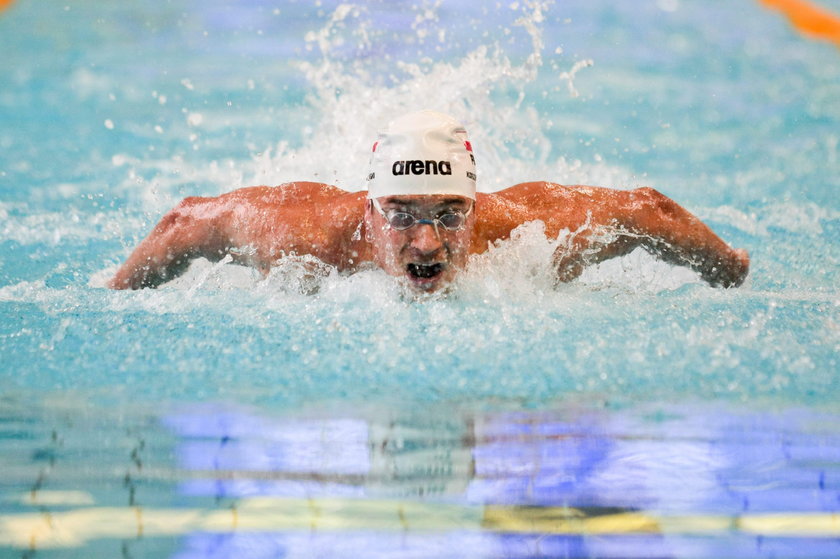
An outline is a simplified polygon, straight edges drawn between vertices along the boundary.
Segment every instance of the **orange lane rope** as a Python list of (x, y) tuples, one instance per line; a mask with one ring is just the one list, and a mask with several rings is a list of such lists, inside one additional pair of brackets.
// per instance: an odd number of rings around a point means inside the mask
[(840, 17), (806, 0), (758, 0), (763, 4), (768, 7), (782, 12), (796, 29), (803, 34), (816, 38), (833, 42), (836, 46), (840, 47)]
[(14, 0), (0, 0), (0, 11), (1, 11), (11, 5)]

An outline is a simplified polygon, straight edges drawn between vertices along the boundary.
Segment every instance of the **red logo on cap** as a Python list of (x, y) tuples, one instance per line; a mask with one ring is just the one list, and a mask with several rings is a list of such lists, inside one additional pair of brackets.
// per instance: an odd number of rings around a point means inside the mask
[(375, 152), (378, 145), (378, 141), (374, 143), (372, 147), (372, 151)]
[(468, 152), (472, 152), (472, 149), (471, 144), (469, 141), (465, 141), (464, 144)]

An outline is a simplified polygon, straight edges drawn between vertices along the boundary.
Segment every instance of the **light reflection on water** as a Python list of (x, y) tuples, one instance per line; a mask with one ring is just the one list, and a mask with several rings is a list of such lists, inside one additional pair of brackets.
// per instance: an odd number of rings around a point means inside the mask
[[(465, 4), (368, 3), (356, 7), (323, 1), (319, 12), (306, 3), (96, 2), (19, 2), (0, 16), (0, 71), (11, 86), (0, 89), (0, 557), (406, 557), (838, 557), (838, 366), (840, 322), (836, 281), (840, 256), (837, 197), (840, 58), (833, 47), (805, 41), (757, 3), (563, 2), (545, 9), (523, 1), (474, 10)], [(621, 187), (652, 185), (678, 200), (753, 258), (751, 278), (740, 290), (710, 290), (694, 277), (637, 253), (588, 271), (582, 281), (555, 289), (545, 262), (552, 246), (533, 223), (474, 262), (447, 299), (413, 303), (381, 272), (311, 278), (290, 258), (265, 282), (244, 269), (198, 262), (187, 276), (161, 290), (119, 294), (102, 289), (103, 281), (167, 208), (184, 195), (214, 195), (239, 186), (311, 178), (359, 189), (375, 128), (398, 112), (430, 105), (463, 118), (470, 129), (484, 191), (535, 178)]]
[(141, 410), (108, 417), (104, 411), (57, 404), (39, 409), (7, 400), (3, 405), (3, 446), (17, 450), (3, 455), (4, 487), (21, 489), (5, 492), (5, 513), (0, 516), (0, 544), (35, 549), (47, 556), (89, 545), (143, 555), (182, 557), (353, 556), (391, 557), (429, 553), (442, 557), (669, 557), (752, 556), (829, 557), (840, 552), (835, 514), (840, 493), (840, 437), (837, 414), (813, 409), (741, 408), (717, 404), (653, 404), (619, 408), (604, 403), (560, 402), (547, 409), (531, 411), (451, 405), (406, 410), (373, 405), (353, 410), (310, 409), (289, 415), (219, 404), (184, 406), (169, 411)]

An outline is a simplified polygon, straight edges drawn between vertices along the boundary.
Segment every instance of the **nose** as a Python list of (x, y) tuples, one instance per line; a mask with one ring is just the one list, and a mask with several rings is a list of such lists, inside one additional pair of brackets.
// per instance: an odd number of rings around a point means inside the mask
[(435, 252), (443, 246), (435, 223), (424, 221), (415, 225), (411, 244), (412, 248), (426, 254)]

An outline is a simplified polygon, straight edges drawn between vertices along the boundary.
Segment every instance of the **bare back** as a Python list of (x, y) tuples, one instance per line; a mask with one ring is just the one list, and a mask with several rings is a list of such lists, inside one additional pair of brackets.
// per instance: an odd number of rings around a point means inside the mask
[[(235, 262), (258, 268), (266, 274), (275, 261), (289, 254), (312, 255), (342, 271), (354, 271), (360, 264), (373, 261), (373, 250), (364, 237), (365, 192), (349, 192), (323, 183), (295, 182), (275, 187), (259, 186), (239, 189), (214, 198), (189, 197), (168, 213), (121, 267), (109, 284), (112, 288), (134, 288), (156, 286), (180, 274), (192, 258), (203, 257), (216, 261), (229, 254)], [(547, 236), (555, 239), (563, 229), (580, 230), (575, 242), (555, 257), (559, 280), (568, 280), (577, 276), (585, 265), (625, 253), (640, 245), (670, 262), (691, 266), (713, 285), (739, 285), (746, 276), (749, 260), (745, 252), (733, 250), (699, 220), (670, 199), (649, 188), (626, 191), (584, 186), (569, 187), (541, 181), (522, 183), (499, 192), (477, 194), (474, 227), (470, 243), (470, 253), (483, 253), (491, 242), (508, 238), (514, 229), (525, 222), (540, 220), (545, 223)], [(610, 226), (627, 234), (600, 246), (590, 241), (589, 234), (599, 226)]]
[(229, 247), (237, 248), (242, 255), (236, 260), (263, 268), (287, 254), (309, 254), (342, 270), (354, 269), (361, 261), (369, 259), (369, 248), (363, 239), (364, 192), (348, 192), (330, 185), (310, 182), (296, 182), (274, 187), (253, 187), (240, 189), (211, 200), (210, 204), (219, 212), (218, 222), (225, 232), (224, 237)]
[(193, 259), (201, 256), (215, 262), (228, 255), (237, 263), (254, 267), (266, 274), (277, 259), (290, 254), (312, 255), (342, 270), (352, 270), (361, 262), (370, 259), (370, 251), (361, 234), (365, 193), (351, 193), (329, 185), (310, 182), (295, 182), (276, 187), (262, 186), (243, 188), (215, 197), (188, 197), (165, 215), (148, 236), (136, 248), (108, 284), (115, 289), (154, 287), (179, 276)]
[[(352, 269), (360, 263), (370, 261), (371, 255), (368, 244), (363, 241), (365, 192), (348, 192), (330, 185), (310, 182), (294, 182), (275, 187), (253, 187), (240, 189), (219, 197), (218, 202), (226, 206), (230, 243), (234, 246), (252, 246), (257, 248), (261, 260), (272, 261), (288, 253), (311, 254), (343, 270)], [(570, 187), (544, 182), (528, 182), (494, 193), (476, 193), (476, 220), (470, 248), (471, 254), (487, 251), (488, 243), (508, 238), (514, 229), (525, 222), (540, 220), (546, 224), (546, 234), (553, 239), (565, 228), (577, 229), (589, 220), (598, 223), (606, 222), (615, 210), (615, 205), (627, 196), (611, 189), (591, 187)]]
[[(240, 189), (212, 199), (196, 198), (187, 199), (183, 204), (208, 209), (216, 214), (215, 219), (225, 231), (225, 240), (229, 246), (238, 248), (240, 253), (250, 252), (258, 262), (270, 263), (287, 254), (310, 254), (342, 270), (353, 270), (359, 263), (371, 261), (371, 251), (364, 239), (364, 214), (365, 192), (348, 192), (330, 185), (311, 182), (294, 182), (275, 187), (252, 187)], [(476, 223), (471, 244), (471, 253), (484, 253), (489, 243), (509, 237), (513, 229), (528, 221), (541, 220), (546, 224), (547, 236), (556, 237), (563, 228), (577, 228), (592, 216), (592, 211), (603, 213), (603, 200), (617, 191), (588, 187), (569, 187), (542, 182), (520, 184), (497, 193), (478, 193), (476, 203)]]
[(583, 186), (566, 186), (542, 181), (522, 183), (494, 193), (478, 193), (476, 203), (476, 225), (474, 233), (472, 252), (477, 253), (485, 251), (488, 242), (508, 238), (513, 229), (524, 223), (539, 220), (546, 225), (546, 235), (550, 238), (556, 238), (563, 229), (577, 230), (588, 222), (594, 224), (606, 224), (623, 213), (631, 196), (631, 191), (618, 191), (606, 188)]
[[(311, 254), (341, 270), (353, 270), (361, 263), (371, 261), (372, 255), (369, 244), (364, 241), (364, 214), (365, 192), (348, 192), (330, 185), (308, 182), (297, 182), (274, 187), (254, 187), (241, 189), (219, 197), (212, 203), (224, 206), (227, 242), (234, 247), (250, 247), (261, 268), (287, 254)], [(585, 186), (565, 186), (542, 181), (519, 184), (495, 193), (477, 193), (475, 214), (476, 218), (469, 251), (474, 254), (486, 251), (490, 243), (509, 238), (512, 231), (523, 223), (539, 220), (545, 224), (547, 237), (556, 238), (564, 228), (573, 231), (601, 225), (631, 226), (629, 219), (634, 216), (634, 210), (644, 209), (647, 188), (640, 191), (621, 191), (605, 188)]]

